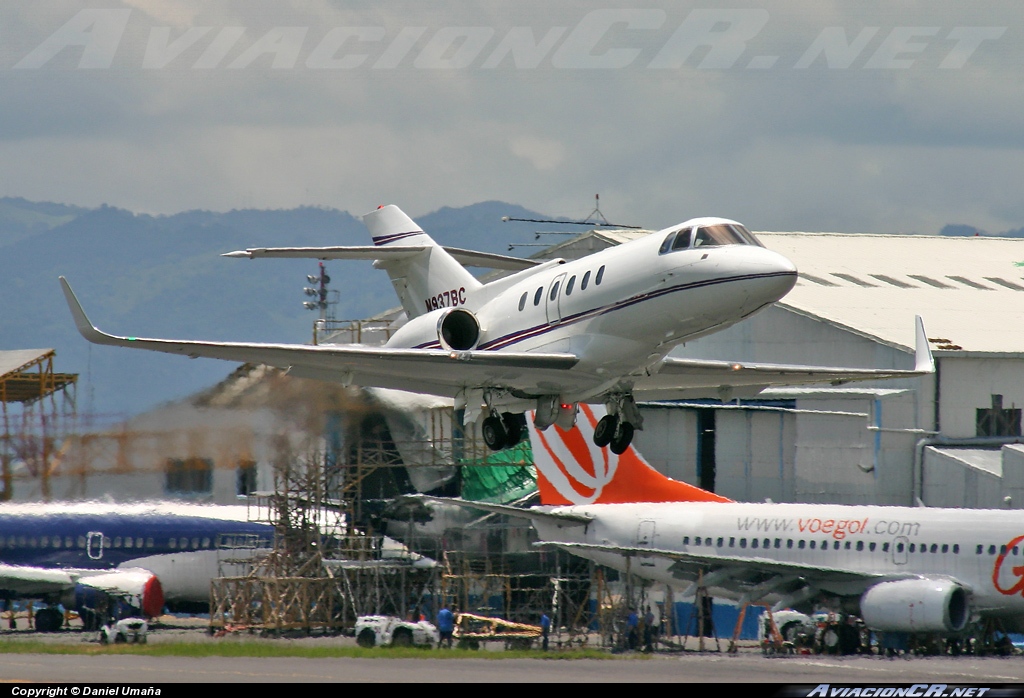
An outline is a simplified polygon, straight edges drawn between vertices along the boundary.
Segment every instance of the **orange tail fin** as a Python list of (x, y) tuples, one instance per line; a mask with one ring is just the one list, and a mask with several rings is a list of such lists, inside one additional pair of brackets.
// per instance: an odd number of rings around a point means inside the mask
[(618, 457), (608, 449), (596, 447), (592, 439), (595, 426), (605, 412), (602, 406), (581, 405), (576, 428), (566, 431), (554, 426), (543, 432), (537, 430), (529, 419), (528, 423), (542, 505), (561, 505), (600, 503), (665, 502), (726, 502), (730, 500), (692, 485), (668, 478), (652, 468), (632, 446)]

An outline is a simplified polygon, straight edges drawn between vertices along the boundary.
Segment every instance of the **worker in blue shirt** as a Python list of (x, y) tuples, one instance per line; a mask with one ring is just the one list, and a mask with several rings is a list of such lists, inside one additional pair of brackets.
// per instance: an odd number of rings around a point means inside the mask
[(445, 606), (437, 613), (437, 626), (439, 633), (439, 648), (445, 643), (450, 650), (452, 646), (454, 627), (454, 613)]
[(546, 613), (542, 613), (540, 620), (540, 625), (542, 632), (542, 650), (547, 651), (549, 647), (549, 636), (551, 621), (549, 617)]

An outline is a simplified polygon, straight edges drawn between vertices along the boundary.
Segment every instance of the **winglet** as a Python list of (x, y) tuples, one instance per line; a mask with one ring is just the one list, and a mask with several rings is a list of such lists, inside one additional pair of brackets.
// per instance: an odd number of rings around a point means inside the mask
[(928, 339), (925, 331), (922, 317), (917, 314), (916, 319), (915, 352), (915, 372), (922, 373), (935, 373), (935, 366)]
[(224, 257), (233, 258), (248, 258), (252, 260), (253, 256), (250, 250), (239, 250), (226, 253), (222, 253), (220, 256)]
[(78, 330), (83, 337), (90, 342), (100, 344), (118, 344), (117, 338), (102, 332), (91, 323), (65, 277), (61, 276), (59, 279), (68, 305)]

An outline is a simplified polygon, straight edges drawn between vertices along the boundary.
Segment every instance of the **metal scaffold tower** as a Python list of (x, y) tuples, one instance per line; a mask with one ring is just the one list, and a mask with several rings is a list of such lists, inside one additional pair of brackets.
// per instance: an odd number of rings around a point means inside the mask
[(79, 375), (53, 372), (53, 361), (56, 352), (52, 349), (28, 349), (0, 352), (0, 407), (2, 411), (2, 432), (0, 436), (0, 479), (2, 483), (0, 501), (9, 501), (13, 494), (13, 484), (16, 474), (39, 481), (41, 499), (48, 501), (50, 497), (50, 474), (63, 457), (64, 437), (73, 427), (75, 420), (75, 386)]

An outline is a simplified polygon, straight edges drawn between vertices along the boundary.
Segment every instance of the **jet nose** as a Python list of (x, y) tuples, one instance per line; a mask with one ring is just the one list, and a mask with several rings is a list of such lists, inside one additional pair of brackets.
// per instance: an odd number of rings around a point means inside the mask
[(761, 304), (770, 303), (781, 299), (795, 286), (797, 279), (797, 270), (794, 264), (787, 258), (780, 254), (767, 249), (758, 249), (757, 253), (756, 274), (758, 278), (756, 299), (751, 299)]

